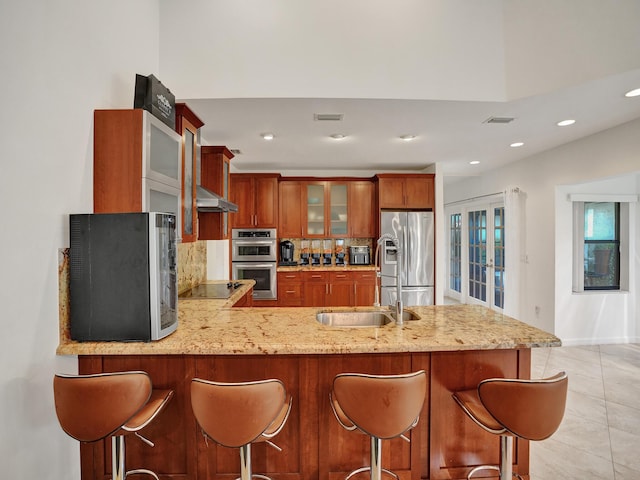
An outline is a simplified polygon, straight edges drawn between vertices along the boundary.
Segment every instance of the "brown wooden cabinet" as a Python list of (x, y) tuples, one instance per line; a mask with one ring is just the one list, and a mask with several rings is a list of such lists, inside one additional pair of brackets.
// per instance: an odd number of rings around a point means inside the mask
[(378, 201), (380, 209), (434, 209), (434, 174), (415, 174), (411, 175), (397, 174), (376, 174), (378, 181)]
[(356, 306), (373, 306), (375, 299), (375, 278), (376, 274), (375, 271), (365, 271), (361, 272), (357, 271), (352, 271), (351, 275), (353, 283), (353, 304)]
[(351, 272), (330, 272), (327, 293), (325, 300), (324, 306), (349, 306), (354, 305), (354, 287), (353, 278)]
[(233, 307), (252, 307), (253, 305), (253, 288), (251, 288), (246, 294), (235, 303), (234, 303)]
[(303, 302), (304, 292), (302, 276), (302, 272), (277, 272), (278, 297), (277, 306), (302, 306)]
[(238, 212), (231, 214), (231, 220), (232, 228), (278, 228), (278, 179), (279, 175), (275, 174), (231, 174), (231, 201), (238, 205)]
[[(182, 226), (181, 163), (181, 137), (173, 130), (143, 109), (127, 109), (125, 110), (95, 110), (94, 115), (94, 161), (93, 196), (95, 213), (111, 213), (157, 211), (174, 213), (178, 221), (178, 225)], [(182, 238), (182, 227), (178, 235)]]
[(181, 190), (182, 202), (182, 242), (192, 242), (198, 239), (198, 217), (196, 207), (196, 177), (198, 141), (198, 131), (204, 124), (190, 108), (185, 103), (177, 103), (175, 106), (175, 130), (182, 138), (181, 154), (182, 162), (181, 168), (182, 178), (182, 186)]
[(304, 284), (304, 289), (303, 306), (320, 307), (325, 306), (326, 298), (328, 293), (329, 283), (329, 272), (324, 271), (320, 272), (302, 272), (302, 276)]
[(278, 233), (281, 238), (370, 238), (376, 236), (375, 209), (375, 191), (373, 183), (367, 180), (358, 180), (343, 179), (334, 181), (324, 180), (284, 180), (280, 182), (280, 197)]
[(304, 236), (314, 238), (327, 238), (346, 237), (349, 233), (349, 216), (348, 187), (349, 181), (311, 181), (306, 183), (303, 192), (303, 203), (306, 207), (303, 211), (303, 222)]
[(303, 184), (299, 181), (280, 181), (279, 186), (278, 232), (279, 238), (300, 238), (304, 236), (303, 225), (303, 206), (306, 202), (306, 191), (303, 198)]
[(371, 238), (376, 236), (377, 227), (375, 209), (375, 193), (374, 184), (370, 181), (353, 181), (348, 183), (348, 236), (352, 238)]
[(303, 297), (302, 305), (313, 307), (344, 306), (369, 306), (373, 304), (375, 274), (373, 271), (369, 272), (339, 271), (322, 271), (301, 272), (300, 278), (302, 283)]
[[(411, 443), (398, 439), (383, 442), (383, 466), (397, 472), (402, 480), (464, 479), (472, 467), (481, 464), (496, 464), (499, 456), (499, 438), (483, 431), (468, 418), (452, 398), (452, 391), (475, 387), (480, 380), (491, 377), (529, 378), (531, 349), (437, 352), (301, 355), (137, 355), (79, 356), (79, 374), (135, 370), (144, 370), (151, 376), (154, 387), (173, 389), (175, 394), (167, 406), (145, 430), (144, 435), (156, 443), (153, 449), (133, 437), (127, 440), (127, 461), (129, 465), (149, 468), (167, 480), (236, 479), (240, 468), (237, 449), (225, 448), (203, 438), (191, 408), (190, 384), (193, 377), (225, 382), (236, 382), (272, 378), (280, 378), (293, 399), (290, 416), (284, 428), (274, 440), (282, 449), (282, 453), (261, 443), (252, 447), (254, 471), (279, 479), (296, 480), (342, 480), (348, 471), (369, 464), (370, 444), (366, 436), (343, 429), (336, 420), (329, 404), (329, 394), (335, 375), (345, 372), (365, 372), (373, 374), (397, 374), (424, 369), (430, 381), (419, 423), (409, 434)], [(82, 478), (110, 479), (110, 444), (109, 440), (80, 444)], [(514, 471), (528, 479), (529, 443), (517, 438), (514, 442)]]
[[(215, 193), (227, 199), (230, 198), (230, 162), (234, 155), (226, 146), (201, 146), (201, 175), (200, 182), (202, 186)], [(198, 212), (199, 228), (199, 238), (203, 240), (220, 240), (229, 238), (229, 212)]]

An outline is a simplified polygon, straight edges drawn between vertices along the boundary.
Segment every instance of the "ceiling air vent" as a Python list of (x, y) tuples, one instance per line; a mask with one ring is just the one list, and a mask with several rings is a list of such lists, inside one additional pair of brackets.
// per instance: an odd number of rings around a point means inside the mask
[(344, 115), (343, 114), (335, 113), (334, 114), (328, 113), (323, 114), (317, 113), (315, 114), (314, 115), (314, 120), (317, 121), (342, 121)]
[(506, 124), (510, 123), (515, 119), (511, 117), (489, 117), (488, 119), (483, 122), (483, 123), (496, 124)]
[(235, 155), (241, 155), (242, 153), (240, 149), (230, 149), (229, 151)]

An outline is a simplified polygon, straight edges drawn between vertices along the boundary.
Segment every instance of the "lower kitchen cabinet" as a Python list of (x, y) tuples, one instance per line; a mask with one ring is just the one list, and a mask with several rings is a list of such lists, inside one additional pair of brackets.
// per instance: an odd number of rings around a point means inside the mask
[(304, 289), (303, 306), (318, 307), (325, 306), (329, 283), (329, 272), (324, 271), (322, 272), (303, 272)]
[[(499, 459), (499, 438), (474, 425), (452, 398), (451, 392), (477, 385), (480, 380), (494, 376), (520, 378), (529, 378), (531, 366), (531, 349), (499, 350), (358, 354), (285, 355), (114, 355), (78, 356), (78, 370), (80, 374), (136, 370), (148, 371), (155, 388), (172, 389), (175, 394), (167, 406), (145, 430), (144, 435), (156, 443), (153, 449), (132, 435), (127, 441), (127, 463), (131, 466), (148, 468), (158, 473), (162, 480), (235, 480), (238, 476), (240, 461), (237, 449), (223, 447), (205, 440), (192, 412), (190, 392), (191, 379), (195, 377), (224, 382), (237, 382), (270, 378), (280, 378), (293, 399), (291, 413), (283, 429), (274, 440), (281, 452), (260, 442), (252, 448), (254, 471), (281, 480), (337, 480), (345, 478), (348, 472), (370, 462), (370, 443), (366, 436), (347, 431), (338, 424), (331, 409), (329, 395), (335, 375), (350, 371), (369, 372), (379, 374), (397, 374), (424, 369), (429, 380), (424, 406), (417, 426), (408, 433), (410, 444), (399, 438), (386, 441), (382, 453), (382, 465), (396, 472), (402, 480), (439, 480), (464, 479), (471, 468), (479, 464), (496, 464)], [(111, 479), (111, 442), (107, 440), (80, 444), (81, 474), (83, 479)], [(514, 442), (514, 471), (529, 479), (529, 442), (517, 438)]]
[(369, 306), (373, 305), (375, 294), (375, 271), (340, 271), (294, 271), (278, 272), (278, 297), (277, 306), (283, 307), (300, 306), (316, 307), (339, 306)]
[(240, 299), (232, 306), (234, 307), (251, 307), (254, 305), (253, 300), (253, 288), (248, 292)]
[(329, 281), (324, 306), (349, 306), (354, 305), (354, 285), (351, 272), (329, 272)]
[(277, 304), (279, 306), (303, 306), (303, 295), (302, 272), (277, 272), (277, 295), (278, 299)]
[(373, 306), (375, 299), (375, 278), (376, 274), (375, 271), (366, 271), (362, 272), (351, 272), (353, 284), (353, 304), (356, 306)]

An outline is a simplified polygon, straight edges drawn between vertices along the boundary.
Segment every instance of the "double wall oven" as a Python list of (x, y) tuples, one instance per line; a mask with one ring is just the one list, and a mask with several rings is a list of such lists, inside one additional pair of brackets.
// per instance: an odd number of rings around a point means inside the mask
[(232, 250), (232, 276), (233, 280), (253, 279), (256, 283), (253, 292), (253, 299), (277, 299), (277, 277), (276, 273), (277, 257), (277, 240), (276, 229), (232, 229), (232, 238), (231, 242)]

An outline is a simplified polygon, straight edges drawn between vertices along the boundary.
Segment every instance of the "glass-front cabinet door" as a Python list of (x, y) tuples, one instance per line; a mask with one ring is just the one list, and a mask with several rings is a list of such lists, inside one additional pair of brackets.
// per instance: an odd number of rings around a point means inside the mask
[(314, 236), (325, 236), (325, 185), (322, 183), (309, 183), (307, 187), (307, 235)]
[(347, 214), (347, 184), (331, 184), (330, 189), (330, 233), (331, 236), (339, 236), (347, 234), (347, 223), (348, 219)]

